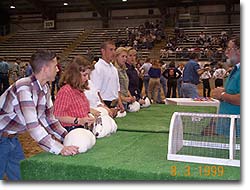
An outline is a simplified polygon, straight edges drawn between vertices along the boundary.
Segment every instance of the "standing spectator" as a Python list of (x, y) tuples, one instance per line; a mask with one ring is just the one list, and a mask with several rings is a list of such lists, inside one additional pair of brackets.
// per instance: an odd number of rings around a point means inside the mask
[(102, 56), (94, 66), (94, 69), (91, 74), (91, 81), (93, 82), (99, 93), (100, 97), (109, 108), (117, 106), (121, 111), (125, 111), (123, 105), (119, 96), (120, 87), (119, 80), (118, 72), (117, 70), (112, 63), (115, 59), (115, 43), (112, 41), (106, 41), (101, 44), (101, 52)]
[[(200, 77), (202, 79), (203, 87), (203, 97), (210, 97), (211, 87), (210, 89), (210, 84), (209, 79), (210, 81), (211, 75), (210, 70), (206, 70)], [(205, 68), (211, 69), (210, 68), (209, 64), (205, 64), (204, 67)]]
[(145, 62), (140, 68), (141, 71), (142, 69), (144, 74), (143, 79), (143, 81), (145, 93), (146, 96), (148, 96), (148, 88), (149, 82), (150, 76), (149, 78), (148, 72), (152, 65), (150, 62), (151, 62), (151, 59), (149, 58), (147, 58)]
[[(220, 87), (215, 88), (213, 91), (213, 97), (219, 100), (220, 100), (220, 105), (218, 113), (221, 114), (232, 114), (239, 115), (240, 113), (240, 88), (241, 84), (240, 79), (240, 38), (238, 37), (234, 39), (232, 39), (228, 42), (227, 55), (229, 59), (231, 64), (233, 64), (233, 69), (227, 79), (225, 83), (225, 87), (224, 88)], [(204, 131), (203, 132), (204, 135), (213, 135), (215, 134), (220, 135), (229, 136), (230, 132), (230, 119), (226, 118), (220, 118), (220, 122), (219, 120), (216, 125), (212, 125)], [(239, 137), (240, 135), (240, 120), (236, 120), (236, 136)]]
[(94, 118), (89, 116), (90, 108), (89, 102), (84, 93), (85, 90), (88, 89), (88, 82), (90, 70), (90, 66), (91, 66), (90, 62), (85, 61), (77, 61), (81, 59), (76, 58), (67, 66), (60, 82), (61, 87), (57, 94), (54, 105), (55, 105), (55, 109), (54, 113), (57, 119), (58, 118), (62, 125), (68, 132), (74, 129), (79, 128), (84, 128), (89, 126), (93, 124), (95, 120)]
[(31, 65), (28, 63), (26, 64), (25, 73), (25, 77), (29, 77), (28, 76), (32, 75), (32, 71), (33, 73)]
[(218, 63), (218, 67), (217, 68), (214, 72), (213, 75), (214, 80), (215, 78), (215, 88), (219, 87), (223, 87), (223, 81), (226, 76), (227, 71), (224, 69), (222, 63)]
[(182, 89), (182, 82), (183, 76), (184, 64), (180, 63), (182, 64), (178, 64), (180, 65), (177, 67), (180, 72), (181, 72), (181, 76), (177, 79), (177, 84), (178, 98), (183, 98)]
[(17, 57), (15, 62), (12, 68), (12, 76), (13, 82), (14, 82), (19, 79), (21, 78), (21, 70), (20, 72), (21, 58), (19, 57)]
[(0, 57), (0, 95), (3, 94), (6, 89), (10, 86), (9, 83), (9, 72), (10, 68), (9, 63), (6, 62), (3, 57)]
[(150, 68), (148, 73), (150, 77), (149, 84), (148, 96), (150, 100), (153, 100), (156, 104), (157, 100), (157, 97), (160, 86), (161, 67), (159, 60), (153, 60), (152, 65), (152, 67)]
[(172, 96), (171, 96), (172, 98), (176, 98), (177, 81), (179, 77), (180, 78), (182, 74), (180, 70), (179, 72), (179, 69), (175, 67), (175, 62), (173, 61), (171, 61), (168, 68), (164, 71), (163, 75), (167, 80), (168, 78), (167, 85), (167, 98), (170, 98), (171, 93), (172, 90)]
[(57, 91), (58, 92), (60, 88), (59, 83), (62, 71), (62, 69), (60, 64), (59, 62), (57, 66), (59, 71), (58, 71), (54, 81), (52, 81), (51, 89), (51, 93), (52, 101), (56, 100), (55, 99), (55, 88)]
[(162, 100), (161, 93), (161, 89), (163, 90), (164, 98), (168, 97), (167, 96), (167, 79), (163, 76), (163, 72), (166, 70), (166, 66), (167, 64), (162, 61), (160, 61), (161, 66), (161, 70), (160, 83), (160, 87), (158, 91), (157, 103), (163, 104), (166, 103)]
[(136, 65), (136, 67), (135, 68), (138, 74), (139, 78), (139, 89), (142, 94), (143, 82), (143, 77), (144, 73), (143, 70), (140, 70), (141, 66), (142, 66), (141, 61), (142, 60), (138, 59)]
[(190, 55), (190, 59), (187, 63), (184, 68), (183, 75), (183, 80), (182, 87), (183, 97), (186, 98), (195, 98), (199, 97), (197, 86), (199, 84), (199, 80), (200, 76), (204, 71), (205, 73), (205, 68), (201, 69), (199, 64), (198, 63), (198, 59), (199, 57), (197, 53), (193, 53)]
[(57, 61), (56, 54), (46, 50), (39, 50), (31, 56), (31, 65), (34, 72), (32, 76), (20, 79), (13, 84), (0, 98), (0, 142), (0, 179), (3, 179), (5, 172), (9, 180), (20, 180), (20, 161), (24, 159), (24, 154), (20, 143), (18, 139), (18, 134), (28, 131), (33, 139), (46, 151), (56, 154), (67, 155), (74, 155), (78, 153), (78, 147), (74, 146), (64, 146), (62, 143), (67, 132), (55, 118), (53, 114), (53, 106), (47, 82), (54, 80), (57, 72)]

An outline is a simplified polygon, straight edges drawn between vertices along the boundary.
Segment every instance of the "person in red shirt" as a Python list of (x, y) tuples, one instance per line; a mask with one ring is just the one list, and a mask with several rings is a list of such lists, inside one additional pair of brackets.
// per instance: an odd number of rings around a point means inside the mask
[(91, 63), (83, 59), (79, 59), (77, 55), (74, 60), (68, 65), (64, 72), (60, 81), (61, 88), (57, 94), (54, 104), (54, 114), (61, 123), (63, 127), (65, 127), (68, 132), (76, 128), (85, 128), (91, 126), (95, 121), (94, 117), (89, 116), (90, 111), (90, 107), (89, 102), (87, 98), (84, 93), (85, 90), (88, 89), (88, 85), (89, 73), (91, 69)]

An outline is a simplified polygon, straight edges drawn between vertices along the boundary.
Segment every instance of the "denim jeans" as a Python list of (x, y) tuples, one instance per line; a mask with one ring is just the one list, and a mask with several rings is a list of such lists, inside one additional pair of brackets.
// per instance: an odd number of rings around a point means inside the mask
[(198, 90), (197, 91), (197, 86), (195, 84), (187, 83), (182, 83), (182, 87), (183, 97), (186, 98), (195, 98), (199, 97)]
[(148, 76), (144, 76), (143, 80), (145, 92), (145, 95), (148, 96), (148, 90), (150, 77)]
[(25, 158), (22, 147), (18, 139), (18, 137), (9, 138), (7, 137), (0, 137), (0, 177), (1, 181), (6, 173), (8, 180), (19, 180), (21, 179), (20, 168), (20, 161), (24, 159)]
[(167, 83), (166, 85), (167, 81), (165, 77), (161, 75), (160, 79), (160, 83), (161, 85), (158, 91), (158, 96), (157, 100), (159, 103), (162, 102), (161, 93), (161, 87), (163, 90), (164, 96), (166, 99), (167, 95), (167, 89), (166, 91), (167, 87)]

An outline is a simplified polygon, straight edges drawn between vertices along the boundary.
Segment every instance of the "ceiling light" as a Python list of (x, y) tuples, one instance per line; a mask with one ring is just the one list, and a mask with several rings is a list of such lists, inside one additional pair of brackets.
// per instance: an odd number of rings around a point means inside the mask
[(66, 6), (69, 4), (66, 2), (64, 2), (63, 5)]
[(13, 5), (10, 6), (11, 9), (15, 9), (15, 6)]
[(127, 0), (122, 0), (122, 2), (127, 2)]

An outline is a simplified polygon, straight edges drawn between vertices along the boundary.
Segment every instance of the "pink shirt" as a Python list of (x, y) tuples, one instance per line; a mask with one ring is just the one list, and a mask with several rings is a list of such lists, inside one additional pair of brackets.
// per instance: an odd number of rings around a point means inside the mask
[[(89, 102), (86, 97), (84, 93), (76, 89), (73, 89), (70, 85), (66, 84), (61, 88), (57, 94), (56, 99), (54, 103), (54, 109), (55, 107), (54, 114), (56, 116), (68, 116), (82, 118), (87, 116), (90, 111), (90, 107)], [(72, 126), (72, 123), (65, 123), (61, 122), (61, 123), (64, 127), (67, 126)]]

